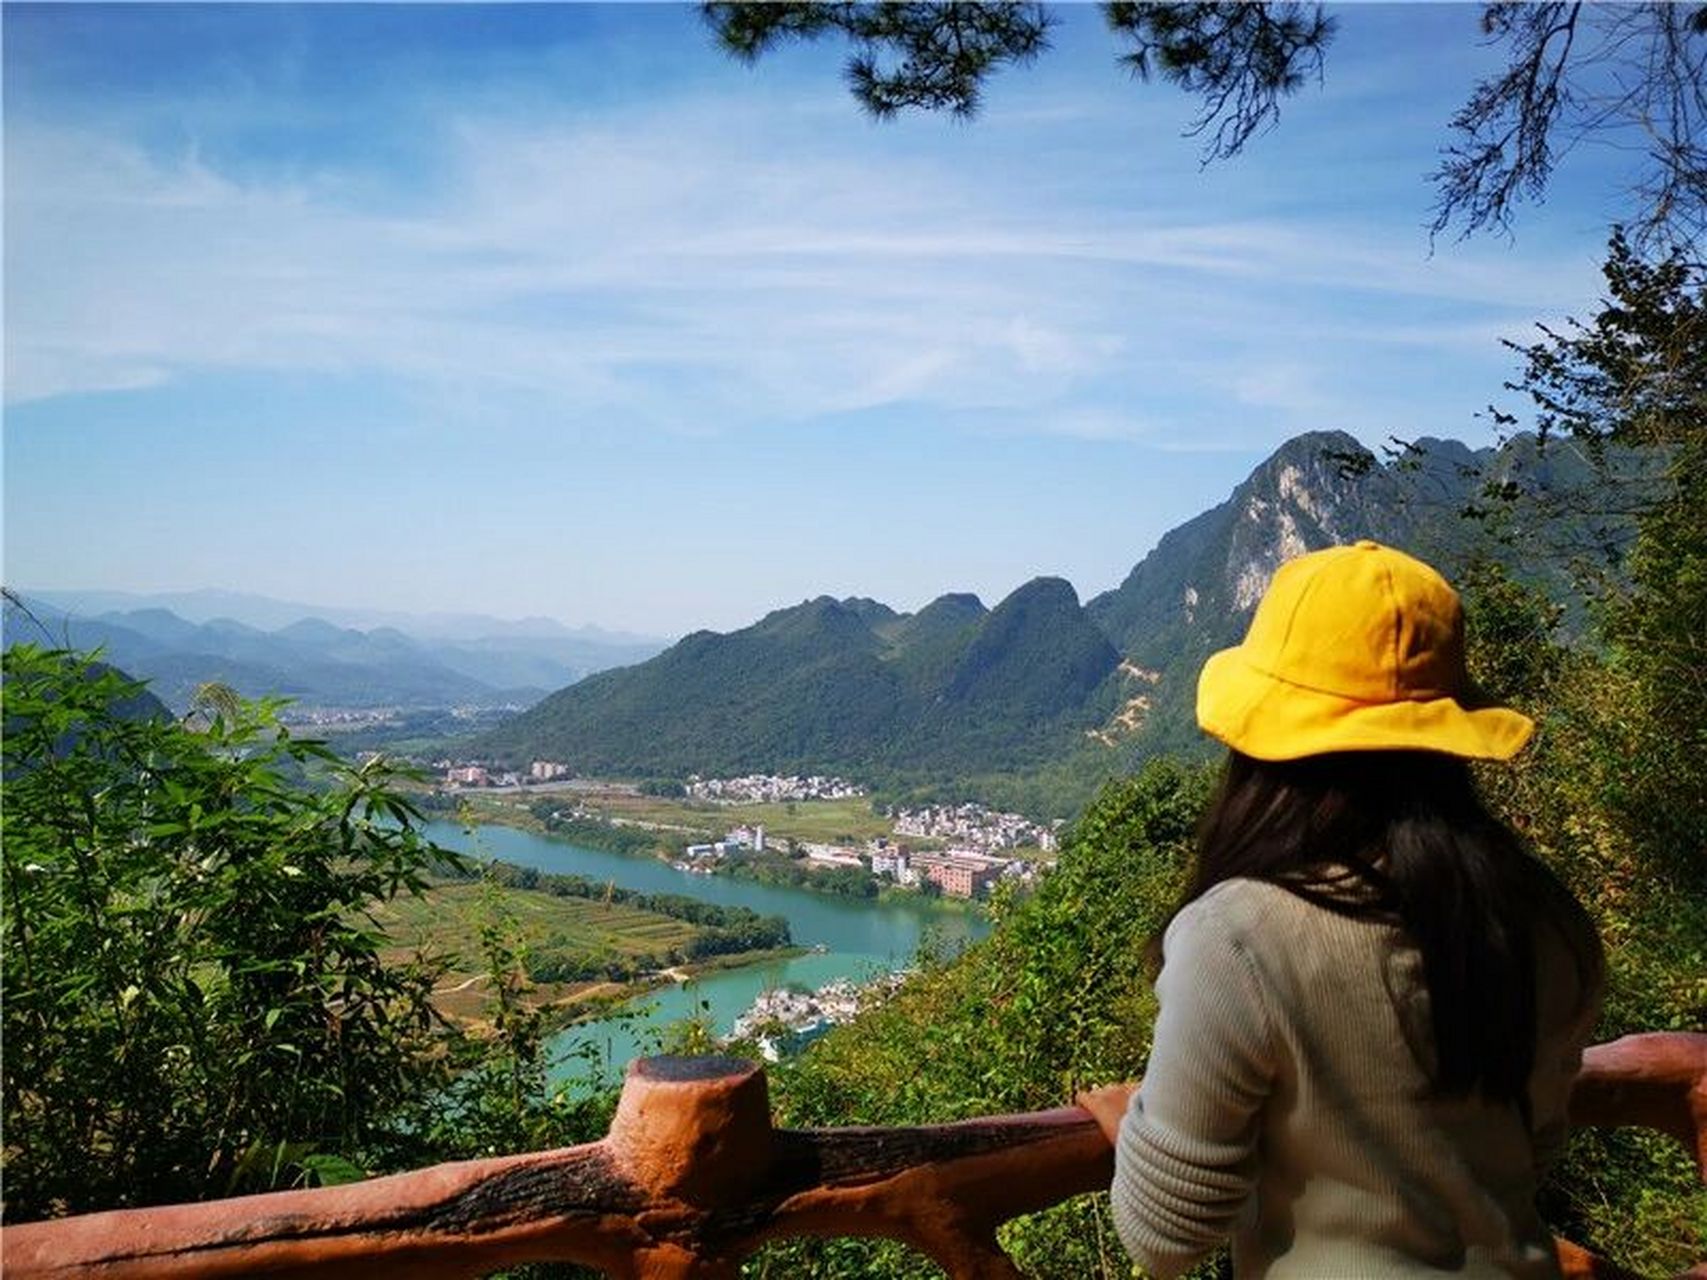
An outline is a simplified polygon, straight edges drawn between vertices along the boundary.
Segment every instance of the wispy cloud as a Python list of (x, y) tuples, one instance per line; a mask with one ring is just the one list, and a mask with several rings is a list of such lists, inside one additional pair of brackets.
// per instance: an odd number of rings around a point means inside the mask
[[(447, 119), (440, 179), (405, 202), (356, 199), (336, 172), (266, 178), (224, 172), (192, 148), (160, 155), (114, 131), (22, 123), (8, 130), (7, 398), (11, 401), (150, 386), (211, 371), (367, 374), (425, 388), (515, 391), (635, 425), (795, 420), (895, 403), (1032, 414), (1038, 433), (1143, 439), (1125, 423), (1154, 418), (1157, 370), (1239, 406), (1316, 412), (1345, 402), (1307, 392), (1345, 352), (1300, 354), (1289, 341), (1300, 320), (1327, 324), (1346, 295), (1381, 313), (1367, 335), (1342, 330), (1341, 341), (1425, 344), (1502, 331), (1557, 297), (1558, 263), (1428, 260), (1420, 240), (1389, 241), (1315, 218), (1308, 225), (1079, 208), (1015, 187), (993, 208), (988, 189), (927, 159), (829, 149), (821, 158), (766, 144), (763, 117), (721, 101), (667, 104), (623, 119), (539, 124), (500, 115)], [(1447, 304), (1439, 324), (1410, 318), (1409, 305)], [(1076, 408), (1095, 387), (1109, 402), (1088, 416)]]

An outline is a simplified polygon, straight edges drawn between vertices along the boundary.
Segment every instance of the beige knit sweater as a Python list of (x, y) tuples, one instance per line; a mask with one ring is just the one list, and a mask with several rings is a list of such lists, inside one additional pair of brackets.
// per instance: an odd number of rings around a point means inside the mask
[(1552, 1277), (1558, 1274), (1550, 1240), (1532, 1204), (1541, 1171), (1564, 1143), (1566, 1099), (1595, 1013), (1562, 946), (1541, 942), (1539, 1048), (1530, 1091), (1533, 1127), (1524, 1124), (1516, 1107), (1428, 1096), (1432, 1035), (1420, 954), (1391, 926), (1346, 919), (1265, 882), (1225, 881), (1183, 910), (1167, 931), (1152, 1057), (1120, 1129), (1112, 1201), (1116, 1226), (1130, 1253), (1159, 1278), (1179, 1274), (1230, 1237), (1238, 1277)]

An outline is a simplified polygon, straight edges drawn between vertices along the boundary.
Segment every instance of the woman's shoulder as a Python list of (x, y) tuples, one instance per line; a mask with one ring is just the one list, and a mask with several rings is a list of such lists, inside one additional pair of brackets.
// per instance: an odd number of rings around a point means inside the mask
[(1218, 883), (1180, 910), (1168, 930), (1164, 945), (1179, 931), (1215, 938), (1241, 950), (1258, 953), (1279, 948), (1285, 950), (1306, 939), (1318, 939), (1323, 933), (1367, 932), (1391, 932), (1387, 926), (1375, 921), (1357, 920), (1314, 903), (1276, 883), (1237, 876)]
[(1191, 915), (1194, 919), (1213, 920), (1223, 928), (1246, 929), (1254, 925), (1267, 925), (1277, 920), (1306, 919), (1331, 914), (1281, 885), (1269, 881), (1235, 876), (1218, 883), (1180, 910), (1179, 918)]
[(1293, 904), (1308, 907), (1281, 886), (1254, 879), (1232, 878), (1216, 884), (1181, 908), (1169, 924), (1164, 937), (1164, 954), (1173, 954), (1188, 946), (1195, 950), (1206, 948), (1228, 948), (1244, 951), (1259, 947), (1296, 912)]

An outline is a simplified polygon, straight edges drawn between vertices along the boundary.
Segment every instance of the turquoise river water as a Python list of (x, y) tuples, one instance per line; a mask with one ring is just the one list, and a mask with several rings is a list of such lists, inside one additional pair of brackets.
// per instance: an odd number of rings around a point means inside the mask
[(425, 834), (444, 847), (555, 873), (579, 875), (641, 892), (682, 894), (720, 905), (745, 906), (763, 914), (780, 914), (788, 920), (795, 945), (824, 949), (782, 961), (708, 974), (701, 979), (656, 989), (622, 1007), (621, 1014), (569, 1027), (553, 1041), (553, 1056), (562, 1075), (585, 1075), (583, 1055), (590, 1048), (614, 1075), (632, 1058), (654, 1050), (655, 1033), (665, 1024), (703, 1012), (719, 1034), (728, 1034), (735, 1020), (763, 990), (790, 983), (813, 989), (837, 978), (863, 979), (909, 964), (928, 934), (936, 945), (952, 950), (987, 933), (990, 925), (980, 916), (902, 900), (881, 901), (846, 898), (729, 877), (689, 874), (659, 860), (592, 849), (508, 827), (491, 825), (469, 831), (454, 823), (437, 821), (425, 825)]

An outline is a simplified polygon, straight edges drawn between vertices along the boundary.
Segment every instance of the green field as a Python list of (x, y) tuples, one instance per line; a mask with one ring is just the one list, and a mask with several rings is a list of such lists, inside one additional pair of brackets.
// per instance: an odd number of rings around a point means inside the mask
[[(531, 962), (568, 958), (640, 960), (661, 957), (691, 941), (700, 930), (690, 923), (625, 905), (473, 883), (434, 884), (422, 897), (399, 897), (373, 913), (390, 940), (390, 958), (400, 960), (421, 950), (448, 958), (448, 969), (436, 986), (435, 1003), (443, 1015), (467, 1023), (480, 1023), (489, 998), (480, 935), (486, 925), (502, 923), (514, 943), (517, 939)], [(537, 1006), (558, 1008), (589, 998), (622, 992), (624, 985), (613, 981), (539, 982), (529, 998)]]
[[(687, 799), (641, 795), (622, 788), (577, 791), (572, 794), (546, 791), (468, 792), (459, 796), (478, 819), (498, 821), (540, 832), (544, 827), (528, 808), (541, 799), (560, 797), (565, 809), (576, 805), (601, 818), (622, 820), (654, 827), (674, 842), (719, 838), (733, 827), (763, 825), (770, 841), (789, 839), (819, 843), (845, 842), (858, 844), (893, 834), (892, 820), (872, 812), (868, 797), (761, 804), (723, 804)], [(926, 848), (937, 842), (909, 838), (908, 844)]]
[[(707, 801), (642, 795), (618, 784), (570, 793), (528, 790), (466, 792), (457, 796), (474, 821), (498, 822), (546, 835), (545, 826), (529, 807), (543, 799), (559, 800), (565, 808), (579, 806), (597, 820), (613, 821), (655, 830), (662, 849), (678, 849), (686, 843), (719, 839), (736, 825), (764, 826), (768, 844), (777, 848), (785, 841), (862, 845), (874, 838), (893, 836), (893, 820), (872, 812), (870, 800), (862, 797), (761, 804), (719, 804)], [(947, 843), (938, 838), (909, 836), (904, 843), (913, 850), (936, 850)]]
[(640, 795), (614, 789), (580, 794), (580, 804), (603, 815), (667, 827), (690, 828), (709, 836), (720, 836), (736, 825), (763, 825), (769, 838), (829, 843), (844, 840), (857, 843), (892, 834), (892, 820), (872, 812), (868, 797), (761, 804), (722, 804), (686, 799)]
[(376, 914), (395, 946), (410, 950), (423, 946), (454, 957), (458, 967), (477, 967), (481, 964), (480, 929), (494, 918), (494, 909), (511, 917), (524, 946), (535, 955), (563, 953), (630, 956), (660, 955), (691, 940), (700, 931), (690, 923), (618, 903), (557, 896), (536, 891), (459, 883), (435, 885), (425, 896), (397, 898)]

